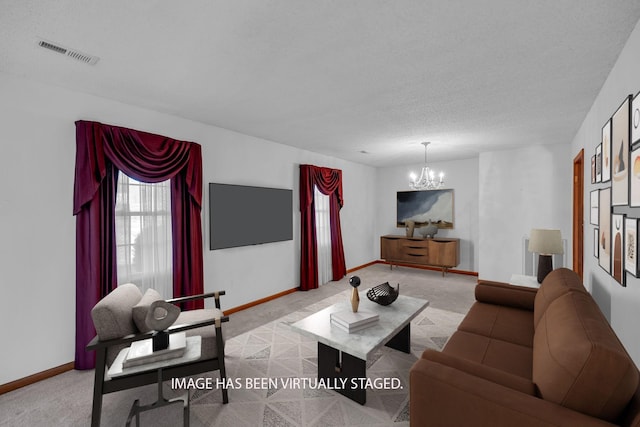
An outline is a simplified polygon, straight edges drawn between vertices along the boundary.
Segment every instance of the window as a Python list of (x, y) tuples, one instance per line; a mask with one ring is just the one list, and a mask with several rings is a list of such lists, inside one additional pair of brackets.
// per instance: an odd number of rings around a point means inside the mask
[(330, 197), (322, 193), (314, 186), (315, 221), (317, 248), (318, 276), (318, 283), (321, 285), (333, 280), (332, 268), (331, 247), (330, 209)]
[(170, 180), (152, 184), (136, 181), (120, 171), (116, 196), (115, 220), (118, 284), (135, 283), (143, 292), (149, 288), (155, 289), (165, 298), (173, 298), (172, 245)]

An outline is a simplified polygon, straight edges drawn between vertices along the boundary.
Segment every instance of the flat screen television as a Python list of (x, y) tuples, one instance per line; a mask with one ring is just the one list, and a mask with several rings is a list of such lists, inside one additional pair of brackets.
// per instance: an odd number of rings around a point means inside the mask
[(253, 245), (289, 240), (293, 240), (293, 211), (292, 190), (251, 186), (209, 183), (209, 208), (210, 226), (209, 233), (211, 250)]

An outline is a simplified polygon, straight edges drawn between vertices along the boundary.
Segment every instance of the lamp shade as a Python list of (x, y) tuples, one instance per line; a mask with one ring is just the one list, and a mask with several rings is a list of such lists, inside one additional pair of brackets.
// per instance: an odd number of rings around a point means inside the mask
[(561, 234), (560, 230), (544, 229), (532, 229), (530, 235), (528, 249), (531, 252), (548, 255), (551, 254), (563, 254), (564, 252), (562, 242)]

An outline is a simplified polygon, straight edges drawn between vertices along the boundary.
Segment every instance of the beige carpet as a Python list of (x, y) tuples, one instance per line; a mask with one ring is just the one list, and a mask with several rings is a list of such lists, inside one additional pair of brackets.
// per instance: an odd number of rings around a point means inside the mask
[[(229, 390), (229, 404), (222, 405), (219, 390), (196, 390), (192, 392), (191, 426), (319, 426), (328, 425), (351, 426), (408, 426), (408, 370), (426, 347), (440, 349), (459, 323), (473, 301), (474, 277), (451, 274), (444, 277), (438, 272), (407, 268), (390, 268), (384, 265), (373, 265), (357, 272), (362, 279), (364, 289), (388, 280), (393, 285), (400, 283), (402, 294), (430, 300), (430, 306), (414, 319), (411, 330), (412, 355), (384, 347), (368, 361), (367, 375), (371, 378), (398, 378), (403, 388), (398, 390), (373, 390), (368, 392), (366, 405), (362, 406), (333, 391), (308, 387), (264, 387), (248, 391), (245, 387)], [(346, 278), (338, 282), (332, 282), (315, 291), (295, 293), (232, 315), (227, 334), (227, 366), (229, 378), (243, 382), (248, 378), (299, 378), (316, 379), (316, 343), (290, 330), (289, 324), (348, 296), (350, 288)], [(86, 426), (90, 424), (93, 371), (71, 371), (0, 396), (0, 426)], [(157, 386), (151, 385), (104, 396), (102, 426), (123, 426), (135, 398), (145, 405), (155, 400)], [(173, 406), (142, 413), (141, 424), (145, 426), (182, 426), (182, 413), (179, 407)], [(165, 383), (166, 396), (179, 393), (170, 389), (170, 383)], [(217, 373), (212, 373), (212, 379), (218, 378)]]
[[(372, 426), (409, 425), (408, 393), (409, 369), (426, 347), (440, 349), (463, 318), (460, 314), (428, 307), (413, 320), (411, 329), (412, 341), (412, 354), (407, 354), (385, 347), (376, 352), (367, 362), (367, 377), (373, 380), (377, 378), (388, 379), (386, 390), (383, 383), (378, 383), (383, 389), (367, 390), (367, 404), (360, 405), (333, 391), (318, 387), (315, 381), (317, 369), (317, 342), (302, 336), (290, 329), (289, 324), (349, 296), (347, 291), (234, 338), (227, 343), (227, 356), (228, 376), (232, 379), (239, 379), (241, 388), (229, 390), (230, 404), (222, 405), (220, 391), (196, 392), (192, 398), (192, 425), (215, 426)], [(245, 388), (247, 378), (253, 386), (256, 379), (267, 378), (276, 380), (277, 384), (265, 384), (256, 390)], [(287, 378), (307, 378), (306, 384), (295, 385)], [(401, 388), (394, 390), (398, 383)]]
[[(228, 340), (226, 345), (228, 377), (242, 387), (229, 390), (229, 403), (223, 406), (219, 389), (192, 390), (191, 407), (191, 422), (192, 426), (361, 426), (408, 426), (408, 370), (426, 347), (440, 349), (462, 319), (462, 314), (429, 307), (415, 318), (411, 326), (412, 354), (407, 354), (385, 347), (376, 352), (368, 362), (367, 373), (368, 378), (394, 378), (402, 388), (395, 390), (368, 390), (366, 405), (362, 406), (331, 390), (319, 388), (315, 385), (317, 343), (291, 330), (289, 324), (348, 296), (346, 291)], [(0, 397), (0, 426), (89, 426), (93, 371), (72, 371), (4, 395)], [(146, 404), (155, 400), (156, 386), (147, 386), (104, 396), (102, 426), (123, 426), (130, 407), (135, 398)], [(177, 405), (142, 413), (141, 424), (151, 426), (177, 426), (182, 424), (182, 412)], [(256, 389), (247, 389), (246, 384), (264, 378), (279, 379), (279, 384), (274, 387), (258, 384)], [(287, 378), (308, 378), (306, 385), (286, 384)], [(166, 397), (178, 394), (168, 381), (165, 385)], [(218, 377), (217, 373), (212, 373), (213, 385)]]

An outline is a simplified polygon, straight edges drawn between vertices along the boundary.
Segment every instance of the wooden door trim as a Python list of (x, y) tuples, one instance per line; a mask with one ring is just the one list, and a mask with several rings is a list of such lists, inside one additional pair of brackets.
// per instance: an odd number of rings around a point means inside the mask
[(573, 263), (573, 269), (583, 280), (584, 246), (584, 149), (581, 149), (577, 156), (573, 159), (573, 210), (573, 231), (572, 245)]

